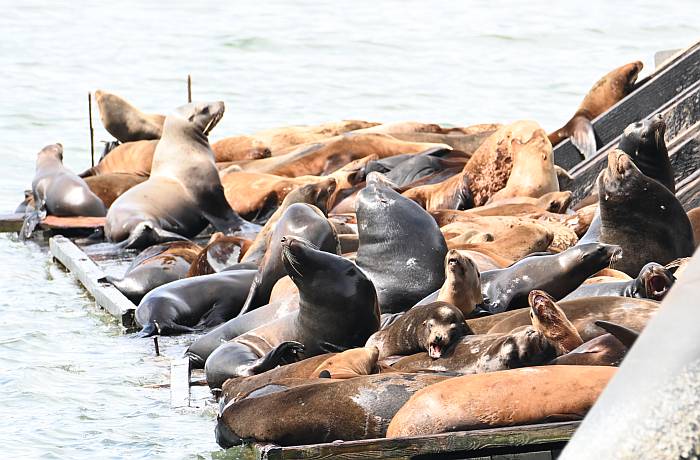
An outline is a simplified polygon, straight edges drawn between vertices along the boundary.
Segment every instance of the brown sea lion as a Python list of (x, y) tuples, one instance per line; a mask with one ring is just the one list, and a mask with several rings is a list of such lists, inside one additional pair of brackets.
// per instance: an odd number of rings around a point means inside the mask
[(317, 142), (349, 132), (373, 127), (380, 123), (357, 120), (340, 120), (342, 121), (323, 123), (318, 125), (302, 126), (291, 126), (269, 129), (253, 133), (252, 137), (262, 142), (269, 147), (273, 155), (280, 155), (288, 152), (289, 149), (302, 144)]
[[(284, 446), (331, 442), (338, 440), (346, 441), (384, 437), (390, 420), (413, 393), (429, 385), (445, 380), (448, 376), (391, 373), (387, 374), (365, 376), (344, 380), (323, 379), (319, 382), (291, 388), (268, 386), (244, 399), (227, 404), (219, 414), (216, 430), (217, 443), (224, 448), (239, 444), (246, 440), (269, 442)], [(274, 414), (271, 418), (260, 414)]]
[(106, 130), (122, 143), (143, 140), (159, 139), (162, 133), (164, 122), (166, 117), (159, 114), (147, 114), (141, 111), (117, 95), (100, 90), (97, 90), (94, 95), (98, 105), (101, 120)]
[[(595, 320), (604, 320), (618, 324), (638, 332), (642, 330), (651, 317), (655, 314), (659, 307), (659, 303), (654, 301), (613, 296), (609, 297), (602, 296), (576, 299), (568, 301), (557, 302), (557, 304), (577, 330), (582, 339), (586, 341), (603, 334), (605, 330), (595, 325)], [(489, 317), (467, 320), (468, 324), (476, 334), (485, 333), (502, 333), (511, 331), (519, 327), (530, 324), (529, 309), (525, 308)]]
[(480, 248), (479, 251), (467, 250), (456, 250), (461, 254), (465, 255), (471, 258), (475, 263), (479, 272), (505, 268), (513, 264), (515, 260), (505, 258), (491, 251)]
[(568, 353), (583, 343), (583, 342), (577, 330), (558, 306), (553, 298), (543, 291), (537, 290), (532, 290), (529, 295), (528, 300), (530, 307), (530, 317), (534, 328), (545, 336), (555, 347), (560, 355)]
[(402, 315), (387, 327), (373, 334), (366, 343), (365, 347), (376, 347), (379, 351), (379, 360), (394, 355), (408, 355), (425, 351), (431, 358), (438, 359), (448, 349), (462, 337), (470, 332), (466, 326), (462, 312), (456, 306), (439, 301), (423, 305), (418, 305), (410, 309)]
[(625, 65), (613, 70), (597, 81), (587, 94), (572, 118), (563, 126), (549, 135), (549, 139), (553, 147), (565, 139), (570, 137), (572, 143), (582, 154), (586, 158), (593, 156), (597, 149), (594, 131), (591, 122), (597, 117), (628, 95), (633, 89), (637, 78), (643, 66), (642, 62), (638, 61)]
[(505, 369), (545, 364), (557, 356), (556, 350), (546, 337), (531, 327), (519, 329), (508, 333), (469, 335), (465, 336), (443, 354), (440, 358), (434, 359), (424, 352), (401, 358), (392, 365), (393, 369), (400, 372), (437, 372), (448, 371), (463, 374), (492, 372)]
[(83, 178), (93, 176), (116, 173), (132, 174), (147, 177), (150, 175), (154, 155), (158, 140), (143, 140), (139, 141), (127, 142), (119, 145), (102, 158), (96, 166), (88, 169), (79, 175)]
[(543, 129), (537, 129), (526, 143), (513, 148), (511, 172), (504, 188), (491, 195), (488, 202), (492, 202), (513, 197), (526, 197), (539, 198), (548, 193), (559, 191), (559, 183), (554, 167), (552, 147)]
[(534, 198), (527, 196), (520, 196), (505, 198), (492, 199), (488, 204), (468, 210), (469, 213), (484, 216), (518, 216), (536, 213), (544, 211), (554, 213), (565, 214), (571, 202), (572, 192), (568, 191), (556, 191), (547, 193), (538, 198)]
[(329, 357), (313, 370), (309, 377), (315, 377), (337, 379), (347, 379), (374, 373), (377, 369), (377, 363), (379, 355), (379, 350), (375, 347), (366, 347), (368, 346), (347, 350), (333, 355)]
[(504, 229), (504, 234), (500, 235), (492, 241), (476, 243), (455, 243), (454, 240), (448, 240), (447, 245), (451, 249), (481, 251), (486, 250), (496, 253), (505, 258), (513, 260), (519, 260), (528, 255), (534, 253), (542, 252), (548, 250), (554, 241), (554, 233), (546, 227), (535, 222), (526, 222), (524, 221), (511, 228)]
[(316, 175), (329, 174), (352, 161), (376, 153), (380, 158), (407, 153), (417, 154), (431, 150), (450, 149), (448, 145), (405, 142), (384, 134), (357, 134), (349, 133), (339, 136), (329, 138), (320, 142), (300, 145), (288, 153), (270, 158), (240, 162), (239, 164), (245, 171), (272, 174), (280, 176), (294, 177), (304, 175)]
[(250, 136), (236, 136), (225, 138), (213, 143), (211, 146), (217, 163), (245, 160), (267, 158), (271, 156), (271, 150), (265, 143)]
[(84, 179), (91, 191), (100, 198), (108, 209), (116, 199), (131, 188), (145, 181), (147, 177), (134, 174), (118, 173), (111, 173), (109, 174), (103, 174), (96, 176), (85, 177)]
[(504, 126), (498, 130), (487, 139), (483, 143), (474, 153), (465, 166), (464, 171), (469, 177), (471, 190), (475, 206), (480, 206), (486, 203), (493, 194), (505, 187), (512, 168), (513, 158), (513, 150), (519, 148), (527, 148), (530, 143), (543, 147), (541, 140), (542, 131), (540, 126), (535, 121), (518, 121), (509, 125)]
[(437, 383), (415, 393), (392, 419), (386, 434), (388, 438), (437, 434), (446, 432), (540, 423), (546, 421), (577, 420), (583, 418), (615, 373), (616, 368), (600, 366), (545, 366), (533, 368), (517, 369), (478, 375), (461, 376)]
[(297, 287), (288, 275), (282, 278), (276, 282), (270, 294), (270, 298), (269, 302), (272, 303), (280, 300), (295, 294), (299, 295), (298, 294), (298, 289)]
[(419, 186), (411, 188), (403, 193), (402, 195), (416, 202), (423, 208), (429, 212), (445, 209), (463, 210), (473, 208), (474, 202), (470, 190), (470, 180), (467, 174), (462, 173), (455, 175), (448, 179), (439, 183)]
[(687, 212), (687, 215), (691, 225), (693, 233), (694, 241), (696, 248), (700, 243), (700, 208), (694, 208)]
[(445, 282), (438, 292), (437, 301), (444, 302), (455, 306), (461, 311), (464, 317), (469, 316), (474, 310), (476, 306), (483, 304), (483, 297), (481, 292), (480, 279), (480, 274), (476, 264), (469, 256), (462, 254), (455, 250), (449, 250), (445, 258)]
[(149, 247), (140, 253), (132, 262), (122, 277), (107, 276), (106, 280), (111, 283), (137, 306), (145, 294), (157, 287), (186, 277), (192, 263), (202, 249), (199, 245), (189, 241), (175, 241)]
[(665, 265), (665, 268), (669, 269), (677, 280), (681, 278), (687, 266), (691, 259), (691, 257), (687, 257), (685, 258), (680, 258), (673, 261)]
[(188, 271), (187, 277), (198, 276), (220, 272), (226, 268), (240, 262), (240, 260), (250, 247), (253, 241), (244, 238), (227, 236), (220, 232), (215, 232), (210, 238), (206, 246), (200, 250), (200, 251), (192, 262)]
[(298, 188), (288, 194), (257, 235), (245, 255), (242, 257), (241, 262), (248, 262), (259, 263), (262, 259), (266, 251), (269, 244), (269, 236), (273, 231), (278, 221), (288, 207), (295, 203), (307, 203), (313, 205), (325, 214), (328, 212), (328, 203), (336, 187), (336, 182), (334, 178), (329, 177), (322, 181), (314, 184), (309, 184)]
[(128, 248), (142, 248), (153, 244), (171, 240), (180, 240), (194, 237), (210, 223), (219, 231), (229, 234), (242, 229), (250, 231), (249, 225), (235, 213), (227, 203), (213, 159), (213, 155), (206, 136), (222, 117), (224, 110), (223, 102), (189, 104), (179, 108), (166, 119), (162, 136), (158, 143), (154, 156), (151, 174), (148, 180), (130, 189), (118, 198), (109, 209), (105, 226), (105, 235), (110, 241), (119, 243)]

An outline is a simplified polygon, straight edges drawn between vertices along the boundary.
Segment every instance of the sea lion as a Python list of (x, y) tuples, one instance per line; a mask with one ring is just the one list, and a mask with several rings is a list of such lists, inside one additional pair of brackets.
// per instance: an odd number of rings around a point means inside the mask
[(106, 130), (116, 138), (119, 142), (124, 143), (133, 141), (157, 139), (161, 137), (166, 116), (158, 114), (148, 114), (144, 113), (119, 96), (98, 89), (94, 94), (98, 105), (101, 120)]
[(634, 85), (643, 65), (639, 60), (615, 69), (604, 76), (594, 84), (571, 119), (561, 128), (549, 134), (549, 139), (553, 147), (565, 139), (570, 137), (572, 143), (586, 159), (595, 154), (597, 149), (595, 135), (592, 124), (593, 120), (625, 97), (634, 89)]
[(690, 257), (685, 258), (680, 258), (673, 261), (665, 265), (665, 269), (666, 268), (671, 271), (676, 279), (677, 280), (681, 279), (682, 276), (689, 263), (692, 258)]
[(379, 356), (379, 351), (376, 347), (370, 346), (351, 349), (330, 356), (312, 371), (310, 377), (315, 377), (335, 379), (346, 379), (375, 373)]
[(148, 177), (140, 176), (135, 174), (117, 173), (111, 173), (109, 174), (103, 174), (96, 176), (85, 177), (84, 180), (92, 192), (97, 195), (107, 208), (111, 207), (112, 203), (121, 195), (131, 188), (145, 181)]
[(570, 205), (572, 198), (572, 191), (556, 191), (547, 193), (538, 198), (534, 198), (527, 196), (518, 196), (503, 198), (492, 198), (488, 204), (468, 210), (468, 213), (483, 216), (518, 216), (539, 213), (543, 211), (560, 214), (565, 214)]
[(274, 155), (280, 155), (288, 152), (290, 148), (303, 144), (321, 141), (330, 137), (334, 137), (349, 132), (373, 127), (380, 124), (375, 122), (370, 122), (359, 120), (342, 120), (338, 122), (328, 122), (317, 125), (301, 126), (288, 126), (268, 129), (254, 133), (250, 136), (260, 141), (269, 147)]
[(206, 246), (202, 248), (192, 262), (188, 271), (187, 276), (188, 277), (217, 273), (240, 262), (241, 257), (244, 255), (252, 243), (252, 241), (244, 238), (230, 236), (226, 236), (220, 232), (215, 232), (210, 238)]
[(137, 305), (147, 293), (157, 287), (186, 277), (191, 264), (201, 250), (200, 246), (189, 241), (177, 241), (175, 242), (168, 242), (150, 247), (141, 252), (132, 262), (122, 277), (107, 276), (106, 280), (111, 283), (128, 298)]
[(271, 155), (271, 150), (265, 143), (250, 136), (234, 136), (222, 139), (216, 142), (211, 145), (214, 155), (216, 163), (253, 159), (269, 158)]
[(392, 364), (393, 369), (400, 372), (423, 372), (448, 371), (462, 374), (492, 372), (505, 369), (545, 364), (557, 356), (556, 349), (546, 337), (531, 327), (503, 334), (469, 335), (465, 336), (443, 354), (440, 358), (434, 359), (424, 352), (405, 357)]
[(700, 243), (700, 206), (699, 208), (695, 208), (688, 211), (687, 215), (690, 222), (694, 237), (694, 241), (696, 248)]
[(30, 211), (35, 209), (34, 204), (34, 199), (32, 190), (24, 190), (24, 199), (18, 206), (15, 210), (15, 214), (24, 214)]
[(283, 299), (292, 295), (298, 295), (298, 289), (297, 287), (288, 275), (282, 278), (276, 282), (270, 294), (269, 304)]
[(492, 313), (497, 313), (527, 305), (527, 297), (534, 288), (548, 292), (554, 299), (561, 299), (579, 286), (589, 276), (608, 265), (613, 257), (617, 257), (620, 248), (614, 245), (601, 243), (587, 243), (570, 248), (556, 255), (541, 255), (524, 258), (510, 267), (481, 273), (481, 284), (485, 307)]
[(558, 306), (553, 298), (545, 292), (540, 290), (534, 290), (529, 293), (528, 300), (530, 307), (530, 317), (534, 328), (545, 336), (555, 347), (559, 355), (568, 353), (584, 343), (577, 330)]
[(269, 244), (269, 238), (277, 222), (288, 207), (295, 203), (307, 203), (313, 205), (327, 215), (329, 201), (336, 187), (336, 181), (332, 178), (328, 178), (323, 181), (313, 184), (309, 184), (298, 188), (288, 194), (257, 235), (246, 253), (241, 260), (243, 262), (251, 262), (259, 264), (263, 257)]
[(107, 214), (105, 233), (108, 239), (129, 248), (139, 248), (170, 240), (180, 240), (194, 237), (210, 223), (218, 230), (229, 234), (248, 225), (231, 209), (226, 200), (213, 159), (213, 155), (206, 136), (222, 117), (224, 110), (223, 102), (206, 103), (188, 104), (179, 108), (166, 119), (162, 136), (156, 148), (151, 174), (148, 180), (128, 190), (115, 201)]
[(158, 141), (156, 140), (143, 140), (121, 144), (112, 150), (98, 162), (98, 164), (81, 173), (80, 177), (87, 178), (87, 177), (118, 173), (131, 174), (146, 177), (150, 175), (153, 159)]
[[(356, 206), (359, 240), (356, 262), (372, 281), (376, 288), (382, 313), (392, 313), (406, 310), (428, 294), (440, 288), (444, 282), (444, 260), (447, 253), (446, 243), (439, 228), (430, 215), (414, 202), (402, 196), (376, 179), (368, 179), (368, 185), (360, 192)], [(378, 178), (377, 173), (372, 173), (369, 178)]]
[(512, 167), (505, 187), (490, 196), (488, 202), (492, 202), (513, 197), (526, 197), (539, 198), (548, 193), (559, 191), (559, 183), (554, 167), (552, 146), (543, 129), (538, 129), (533, 132), (532, 138), (524, 144), (514, 146), (512, 153)]
[(205, 364), (205, 371), (210, 388), (220, 388), (226, 379), (238, 375), (251, 375), (263, 372), (279, 364), (297, 360), (297, 353), (301, 351), (308, 357), (330, 352), (337, 352), (364, 345), (371, 334), (379, 329), (379, 312), (376, 292), (372, 283), (355, 264), (339, 256), (315, 249), (299, 237), (287, 236), (282, 241), (285, 269), (300, 290), (299, 310), (248, 332), (217, 348), (208, 358)]
[(94, 194), (83, 180), (63, 165), (63, 146), (57, 143), (45, 146), (37, 155), (36, 172), (32, 182), (33, 210), (25, 215), (25, 219), (19, 235), (23, 238), (28, 238), (34, 229), (46, 214), (62, 217), (80, 216), (103, 217), (107, 212), (104, 203)]
[(169, 283), (154, 289), (144, 296), (136, 309), (135, 318), (138, 324), (142, 326), (141, 336), (164, 335), (176, 335), (214, 327), (230, 319), (237, 314), (244, 302), (248, 291), (256, 272), (252, 265), (242, 265), (241, 269), (183, 279)]
[(620, 281), (582, 285), (561, 300), (570, 300), (583, 297), (602, 296), (610, 296), (617, 295), (627, 297), (647, 299), (661, 301), (673, 285), (676, 280), (670, 270), (659, 264), (652, 262), (644, 266), (636, 278), (626, 281)]
[(479, 124), (466, 127), (458, 127), (444, 128), (438, 125), (410, 122), (384, 123), (375, 127), (360, 130), (356, 132), (378, 132), (388, 134), (400, 140), (415, 142), (425, 142), (446, 144), (457, 150), (463, 152), (468, 158), (485, 140), (502, 125), (493, 123)]
[(577, 420), (583, 418), (615, 373), (616, 368), (599, 366), (545, 366), (541, 367), (509, 370), (487, 374), (462, 376), (434, 384), (415, 393), (394, 416), (386, 434), (387, 438), (406, 436), (430, 435), (447, 432), (517, 425), (525, 425), (551, 421)]
[(307, 203), (295, 203), (288, 207), (277, 223), (274, 230), (270, 236), (270, 241), (264, 256), (259, 265), (259, 269), (251, 287), (248, 297), (240, 313), (241, 315), (268, 303), (270, 299), (270, 294), (276, 282), (287, 274), (285, 269), (282, 239), (286, 236), (297, 236), (304, 239), (306, 243), (316, 249), (334, 254), (340, 254), (340, 248), (337, 235), (333, 226), (319, 209)]
[(184, 354), (190, 359), (190, 365), (194, 368), (203, 368), (208, 357), (220, 346), (235, 338), (252, 330), (295, 312), (299, 309), (299, 293), (276, 301), (241, 316), (237, 316), (227, 321), (197, 338), (188, 348)]
[(675, 193), (675, 179), (664, 137), (666, 126), (661, 114), (656, 114), (647, 120), (639, 121), (626, 126), (617, 148), (628, 154), (643, 174), (658, 181), (667, 187), (671, 192)]
[[(339, 440), (345, 441), (383, 437), (391, 419), (412, 394), (424, 387), (445, 380), (448, 376), (426, 374), (422, 375), (391, 373), (335, 381), (323, 379), (319, 382), (286, 389), (282, 387), (260, 391), (261, 395), (231, 402), (222, 409), (217, 419), (216, 438), (219, 445), (226, 448), (239, 444), (246, 440), (254, 440), (260, 442), (272, 442), (278, 445), (297, 445), (329, 442)], [(269, 418), (260, 414), (275, 414)]]
[(427, 211), (432, 212), (441, 209), (447, 209), (462, 210), (474, 208), (474, 202), (470, 188), (470, 177), (466, 174), (462, 173), (453, 176), (441, 182), (434, 184), (430, 184), (413, 187), (401, 194), (414, 201)]
[[(607, 332), (594, 323), (598, 320), (609, 321), (639, 332), (643, 329), (650, 318), (655, 314), (659, 307), (659, 303), (654, 301), (621, 297), (611, 297), (601, 296), (562, 301), (556, 303), (569, 320), (576, 328), (583, 341), (587, 341)], [(530, 324), (529, 309), (525, 308), (490, 317), (467, 320), (468, 324), (476, 334), (487, 333), (505, 333)]]
[(437, 301), (444, 302), (453, 305), (459, 309), (465, 317), (470, 315), (477, 306), (481, 306), (483, 302), (483, 297), (481, 291), (480, 278), (480, 274), (476, 264), (469, 256), (462, 254), (455, 250), (449, 250), (445, 258), (445, 282), (438, 292)]
[[(447, 242), (448, 248), (452, 249), (477, 251), (486, 250), (500, 255), (505, 258), (513, 260), (519, 260), (531, 254), (549, 250), (553, 244), (555, 239), (555, 234), (546, 226), (536, 222), (524, 220), (510, 228), (503, 228), (504, 233), (495, 239), (491, 233), (486, 234), (491, 235), (492, 241), (472, 242), (461, 242), (459, 237), (450, 239)], [(453, 223), (451, 230), (456, 229)]]
[(542, 143), (541, 138), (543, 134), (542, 128), (535, 122), (526, 120), (516, 122), (502, 127), (495, 132), (477, 149), (464, 167), (464, 171), (470, 179), (470, 186), (475, 206), (480, 206), (486, 203), (490, 197), (500, 190), (504, 188), (511, 173), (514, 149), (536, 147), (546, 149), (548, 145)]
[(695, 248), (692, 229), (687, 215), (679, 201), (667, 187), (643, 174), (628, 155), (620, 150), (612, 150), (608, 155), (608, 166), (598, 177), (597, 183), (599, 192), (600, 224), (597, 230), (593, 226), (581, 241), (597, 240), (605, 243), (616, 244), (622, 248), (622, 258), (615, 264), (616, 268), (632, 276), (637, 275), (644, 265), (650, 262), (665, 264), (677, 258), (691, 256)]
[[(439, 150), (436, 152), (430, 152), (426, 154), (408, 155), (406, 159), (385, 173), (381, 171), (390, 181), (396, 184), (400, 187), (413, 183), (422, 178), (451, 167), (463, 168), (467, 158), (450, 159), (452, 158), (441, 158), (446, 154), (452, 153), (454, 151), (444, 150)], [(396, 157), (389, 157), (388, 159)]]
[(573, 350), (552, 360), (549, 364), (554, 365), (576, 365), (599, 366), (619, 366), (629, 349), (618, 339), (610, 333), (607, 333), (589, 340)]
[(418, 305), (410, 309), (390, 325), (373, 334), (366, 343), (365, 347), (376, 347), (379, 351), (379, 360), (394, 355), (408, 355), (425, 351), (432, 358), (436, 359), (441, 357), (444, 351), (448, 349), (463, 336), (471, 332), (464, 321), (464, 316), (460, 310), (453, 305), (443, 302), (434, 302), (426, 305)]

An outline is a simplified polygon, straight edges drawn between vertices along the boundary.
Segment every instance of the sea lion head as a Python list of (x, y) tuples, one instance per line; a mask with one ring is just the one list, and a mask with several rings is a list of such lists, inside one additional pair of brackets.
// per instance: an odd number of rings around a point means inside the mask
[(56, 160), (62, 163), (63, 159), (63, 145), (58, 143), (48, 145), (43, 148), (38, 152), (37, 157), (38, 161), (47, 160)]
[(175, 125), (181, 128), (184, 124), (192, 131), (207, 136), (210, 132), (222, 118), (225, 110), (225, 106), (223, 101), (217, 101), (215, 102), (203, 102), (191, 103), (178, 107), (173, 114), (169, 115), (165, 120), (164, 131), (169, 127)]
[(618, 74), (622, 80), (625, 86), (625, 94), (629, 94), (633, 89), (639, 74), (643, 67), (643, 63), (640, 61), (636, 61), (625, 65), (617, 69)]
[(297, 188), (288, 194), (283, 201), (281, 207), (284, 208), (294, 203), (307, 203), (316, 206), (324, 215), (328, 215), (329, 203), (330, 199), (337, 187), (337, 183), (334, 177), (328, 177), (321, 181), (313, 184), (308, 184)]
[(621, 138), (618, 148), (629, 155), (637, 156), (649, 151), (656, 151), (667, 152), (667, 150), (664, 138), (666, 128), (666, 124), (660, 113), (647, 120), (642, 120), (631, 124), (626, 127)]
[(617, 245), (598, 242), (587, 243), (579, 244), (570, 248), (565, 251), (570, 257), (566, 259), (561, 259), (572, 263), (576, 266), (582, 269), (588, 269), (593, 273), (608, 266), (613, 267), (615, 262), (621, 259), (622, 255), (622, 251), (621, 247)]
[(643, 175), (630, 157), (624, 151), (617, 149), (613, 149), (608, 154), (608, 163), (607, 168), (602, 171), (598, 179), (599, 195), (601, 200), (608, 202), (620, 203), (628, 201), (632, 196), (632, 192), (635, 182)]
[(543, 364), (552, 360), (557, 356), (557, 351), (553, 344), (549, 341), (545, 335), (531, 327), (527, 327), (505, 335), (497, 340), (490, 346), (486, 354), (492, 357), (496, 357), (501, 364), (500, 369), (509, 369)]
[(530, 307), (529, 313), (534, 329), (543, 334), (558, 350), (560, 354), (565, 354), (580, 346), (583, 342), (577, 330), (558, 306), (553, 298), (545, 292), (540, 290), (534, 290), (529, 293), (528, 300)]
[(430, 310), (426, 318), (423, 322), (419, 333), (423, 336), (419, 338), (420, 344), (428, 353), (431, 358), (436, 359), (441, 357), (443, 353), (461, 338), (471, 332), (466, 324), (463, 313), (456, 307), (444, 302), (435, 302), (424, 307)]
[(647, 264), (642, 268), (636, 281), (636, 286), (644, 298), (660, 301), (662, 300), (675, 282), (675, 278), (671, 272), (663, 266), (657, 263), (652, 262)]

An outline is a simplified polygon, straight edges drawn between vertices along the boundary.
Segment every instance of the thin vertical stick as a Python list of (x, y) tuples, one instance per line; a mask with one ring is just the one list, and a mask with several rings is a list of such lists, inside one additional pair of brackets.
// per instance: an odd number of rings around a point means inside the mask
[(160, 352), (158, 338), (156, 335), (153, 339), (155, 350), (155, 356), (160, 356)]
[(188, 103), (191, 103), (192, 101), (192, 97), (191, 80), (191, 76), (192, 75), (188, 74), (187, 81), (187, 89), (188, 99)]
[(88, 92), (88, 97), (89, 119), (90, 138), (91, 154), (91, 166), (93, 167), (95, 166), (94, 153), (94, 133), (92, 117), (92, 105), (91, 92)]

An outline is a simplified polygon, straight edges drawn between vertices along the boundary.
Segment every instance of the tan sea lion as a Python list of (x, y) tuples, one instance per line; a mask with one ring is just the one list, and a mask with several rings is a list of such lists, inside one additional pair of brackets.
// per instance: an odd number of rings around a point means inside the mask
[(119, 173), (112, 173), (86, 177), (84, 179), (91, 191), (100, 198), (108, 209), (116, 199), (131, 188), (145, 181), (147, 177), (135, 174)]
[(254, 159), (267, 158), (271, 156), (271, 151), (265, 143), (250, 136), (235, 136), (222, 139), (216, 142), (211, 145), (217, 163)]
[(451, 240), (447, 241), (448, 247), (452, 249), (478, 251), (485, 250), (490, 251), (508, 259), (515, 260), (519, 260), (529, 254), (546, 251), (551, 245), (554, 239), (554, 234), (546, 227), (535, 222), (522, 222), (511, 228), (505, 229), (504, 233), (500, 235), (492, 241), (477, 243), (455, 243)]
[(594, 131), (591, 122), (597, 117), (628, 95), (633, 89), (639, 73), (643, 66), (642, 62), (638, 61), (624, 65), (610, 72), (597, 81), (588, 93), (572, 118), (563, 126), (549, 135), (549, 139), (553, 147), (570, 136), (573, 145), (581, 152), (584, 157), (588, 158), (594, 155), (597, 149)]
[(539, 423), (546, 421), (577, 420), (583, 418), (615, 373), (616, 368), (600, 366), (545, 366), (533, 368), (516, 369), (484, 374), (458, 377), (434, 384), (415, 393), (393, 418), (386, 433), (388, 438), (437, 434), (447, 432)]
[(467, 174), (462, 173), (453, 176), (446, 180), (435, 184), (431, 184), (414, 187), (402, 193), (402, 195), (416, 202), (423, 208), (429, 212), (445, 209), (463, 210), (471, 208), (474, 204), (470, 189), (470, 180)]
[(348, 132), (372, 127), (378, 125), (378, 123), (358, 120), (340, 120), (342, 121), (323, 123), (318, 125), (302, 126), (291, 126), (278, 128), (274, 128), (256, 132), (251, 136), (267, 145), (271, 150), (273, 155), (280, 155), (288, 152), (289, 149), (299, 145), (321, 141), (328, 138), (338, 136)]
[(126, 247), (142, 248), (152, 244), (172, 240), (180, 240), (194, 237), (211, 222), (218, 231), (232, 233), (249, 225), (228, 206), (214, 162), (213, 155), (206, 136), (222, 117), (224, 110), (223, 102), (189, 104), (181, 107), (166, 118), (162, 136), (157, 145), (150, 176), (148, 180), (128, 190), (115, 201), (107, 214), (105, 234), (110, 241), (120, 243)]
[(119, 145), (102, 158), (97, 165), (84, 171), (80, 176), (85, 177), (116, 173), (134, 174), (146, 177), (150, 175), (154, 154), (158, 140), (142, 140), (140, 141), (127, 142)]
[(554, 167), (552, 147), (543, 129), (536, 129), (531, 138), (524, 145), (518, 145), (513, 149), (512, 168), (505, 187), (491, 195), (488, 202), (494, 202), (502, 199), (514, 197), (526, 197), (539, 198), (548, 193), (559, 191), (559, 183)]
[(141, 111), (117, 95), (100, 90), (97, 90), (94, 95), (98, 105), (101, 120), (106, 130), (111, 134), (120, 142), (124, 143), (133, 141), (157, 139), (161, 137), (165, 116), (158, 114), (147, 114)]
[(491, 215), (512, 216), (524, 215), (544, 211), (561, 214), (566, 213), (571, 202), (572, 192), (568, 191), (557, 191), (547, 193), (538, 198), (534, 198), (527, 196), (519, 196), (504, 198), (491, 199), (488, 204), (468, 210), (470, 213), (485, 216)]
[(377, 369), (377, 362), (379, 355), (379, 350), (375, 347), (360, 347), (341, 352), (329, 357), (313, 370), (309, 377), (315, 377), (337, 379), (347, 379), (374, 373)]
[(582, 285), (602, 283), (604, 282), (627, 281), (633, 279), (633, 278), (621, 271), (610, 268), (606, 268), (599, 271), (586, 280)]
[(464, 316), (460, 310), (453, 305), (439, 301), (423, 305), (417, 305), (410, 309), (385, 328), (373, 334), (366, 343), (366, 347), (376, 347), (379, 351), (379, 360), (394, 355), (408, 355), (425, 351), (431, 358), (438, 359), (448, 349), (462, 337), (470, 333), (464, 321)]
[(468, 256), (462, 254), (455, 250), (449, 250), (445, 258), (445, 282), (438, 292), (437, 301), (444, 302), (455, 306), (461, 311), (464, 317), (469, 316), (474, 310), (476, 306), (483, 304), (483, 297), (481, 293), (480, 276), (476, 263)]
[(461, 254), (465, 255), (471, 258), (475, 263), (479, 272), (498, 269), (505, 268), (513, 264), (515, 260), (505, 258), (489, 250), (480, 248), (479, 251), (467, 250), (456, 250)]
[(530, 307), (530, 317), (534, 328), (543, 334), (555, 347), (560, 355), (565, 354), (580, 346), (583, 342), (578, 332), (562, 310), (557, 305), (553, 298), (543, 291), (537, 290), (532, 290), (529, 295), (528, 300)]
[(298, 293), (298, 288), (294, 283), (289, 276), (285, 276), (276, 282), (274, 286), (270, 295), (269, 303), (273, 303)]
[(694, 237), (694, 241), (696, 248), (700, 243), (700, 207), (689, 210), (687, 213), (687, 215), (691, 224), (692, 229)]
[(219, 272), (239, 262), (242, 257), (251, 246), (252, 241), (241, 237), (227, 236), (220, 232), (215, 232), (210, 238), (206, 246), (201, 249), (191, 264), (186, 277), (200, 276)]

